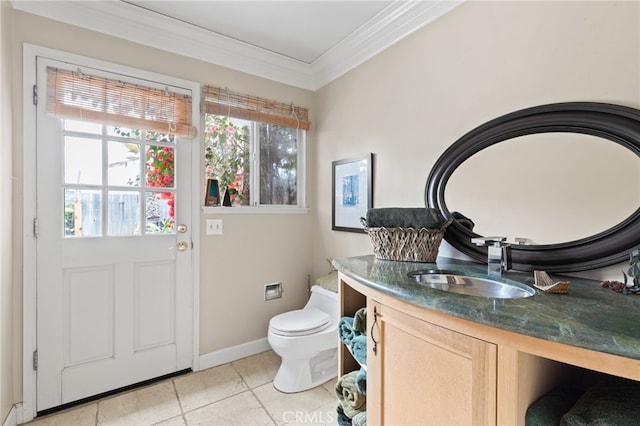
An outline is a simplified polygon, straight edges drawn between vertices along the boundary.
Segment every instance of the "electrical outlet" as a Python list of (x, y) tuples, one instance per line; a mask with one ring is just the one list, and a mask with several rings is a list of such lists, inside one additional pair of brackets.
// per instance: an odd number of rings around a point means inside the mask
[(222, 233), (222, 219), (207, 219), (206, 224), (206, 234), (209, 235), (221, 235)]

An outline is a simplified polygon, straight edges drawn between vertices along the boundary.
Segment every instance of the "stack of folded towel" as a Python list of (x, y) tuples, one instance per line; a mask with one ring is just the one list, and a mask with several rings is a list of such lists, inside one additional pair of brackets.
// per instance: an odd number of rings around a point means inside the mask
[[(361, 414), (366, 412), (366, 396), (359, 391), (358, 378), (362, 370), (350, 372), (341, 377), (336, 384), (335, 389), (339, 402), (337, 407), (338, 421), (338, 425), (366, 424), (366, 414)], [(357, 421), (360, 423), (353, 423)]]
[(367, 373), (365, 368), (363, 366), (358, 372), (355, 379), (355, 384), (358, 392), (362, 394), (362, 395), (366, 395), (366, 387)]
[[(360, 426), (366, 426), (366, 370), (363, 366), (360, 370), (348, 373), (340, 377), (335, 387), (336, 393), (340, 401), (337, 407), (337, 423), (341, 426), (355, 425)], [(353, 317), (346, 316), (341, 318), (339, 324), (340, 339), (349, 349), (354, 358), (362, 365), (366, 364), (367, 323), (366, 316), (366, 306), (356, 311)]]
[(388, 228), (413, 228), (417, 229), (426, 228), (439, 228), (446, 222), (441, 214), (437, 209), (421, 207), (423, 208), (378, 208), (368, 209), (366, 217), (366, 227), (371, 228), (381, 227)]
[(350, 350), (356, 360), (361, 364), (366, 364), (366, 343), (367, 339), (366, 332), (366, 308), (360, 308), (353, 317), (343, 317), (340, 319), (339, 326), (340, 339)]
[(605, 377), (598, 383), (591, 386), (584, 390), (568, 387), (559, 387), (545, 395), (531, 405), (526, 412), (525, 421), (525, 426), (539, 426), (548, 425), (575, 426), (598, 425), (633, 426), (639, 425), (640, 415), (638, 408), (638, 401), (640, 397), (640, 383), (632, 380), (612, 377)]

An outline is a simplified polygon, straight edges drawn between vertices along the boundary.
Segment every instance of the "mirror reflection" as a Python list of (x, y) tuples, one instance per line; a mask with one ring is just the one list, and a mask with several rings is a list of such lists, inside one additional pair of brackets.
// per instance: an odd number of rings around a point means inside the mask
[(474, 233), (486, 236), (493, 235), (506, 236), (510, 242), (517, 237), (529, 239), (531, 244), (552, 244), (573, 241), (596, 234), (614, 226), (630, 216), (640, 205), (640, 158), (627, 148), (605, 139), (589, 135), (568, 133), (542, 133), (522, 136), (493, 145), (471, 156), (453, 172), (446, 186), (444, 197), (448, 210), (460, 212), (474, 221)]

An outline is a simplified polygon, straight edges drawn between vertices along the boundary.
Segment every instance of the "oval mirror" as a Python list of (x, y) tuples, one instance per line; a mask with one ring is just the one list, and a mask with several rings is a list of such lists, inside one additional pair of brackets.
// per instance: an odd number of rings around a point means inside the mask
[[(452, 173), (445, 192), (445, 203), (450, 210), (461, 212), (474, 220), (474, 232), (483, 235), (500, 235), (511, 241), (521, 237), (534, 244), (552, 244), (582, 239), (614, 226), (630, 216), (640, 205), (640, 158), (622, 146), (602, 138), (583, 134), (550, 132), (517, 137), (486, 148), (469, 158)], [(617, 188), (628, 188), (636, 182), (635, 191), (611, 190)], [(558, 218), (572, 218), (568, 223)], [(477, 191), (468, 188), (484, 188)]]
[[(640, 110), (618, 105), (587, 102), (574, 102), (538, 106), (511, 113), (490, 121), (467, 133), (447, 149), (436, 162), (429, 176), (425, 190), (426, 206), (439, 209), (445, 217), (455, 218), (445, 235), (445, 240), (458, 250), (474, 259), (486, 262), (486, 248), (473, 245), (470, 238), (493, 235), (507, 236), (511, 242), (516, 237), (524, 237), (534, 244), (511, 246), (513, 268), (518, 270), (577, 271), (599, 268), (627, 260), (631, 250), (640, 246)], [(535, 223), (522, 223), (521, 217), (537, 217)], [(633, 188), (631, 193), (620, 188)], [(514, 225), (508, 229), (504, 224)]]

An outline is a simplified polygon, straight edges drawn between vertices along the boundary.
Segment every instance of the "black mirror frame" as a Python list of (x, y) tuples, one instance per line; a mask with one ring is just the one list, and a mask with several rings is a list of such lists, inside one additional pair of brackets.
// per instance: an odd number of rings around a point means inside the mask
[[(445, 203), (444, 196), (446, 184), (454, 171), (467, 159), (482, 150), (499, 142), (530, 134), (555, 132), (587, 134), (603, 138), (622, 145), (640, 157), (640, 110), (620, 105), (592, 102), (567, 102), (531, 107), (501, 116), (485, 123), (464, 135), (448, 148), (435, 163), (429, 175), (425, 189), (425, 202), (428, 207), (439, 209), (445, 218), (453, 217)], [(553, 272), (573, 272), (600, 268), (628, 260), (631, 250), (640, 248), (640, 206), (634, 213), (620, 223), (600, 233), (577, 240), (555, 244), (541, 245), (511, 245), (511, 262), (514, 269), (524, 271), (543, 270)], [(461, 252), (478, 261), (487, 262), (487, 247), (478, 247), (471, 243), (471, 238), (480, 236), (454, 219), (444, 235), (446, 241)]]

